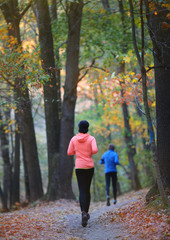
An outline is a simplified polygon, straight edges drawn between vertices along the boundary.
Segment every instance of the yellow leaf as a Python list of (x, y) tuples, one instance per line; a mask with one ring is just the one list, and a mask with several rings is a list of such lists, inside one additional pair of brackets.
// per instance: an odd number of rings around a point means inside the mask
[(11, 125), (13, 122), (13, 120), (11, 120), (8, 125)]
[(125, 62), (128, 63), (130, 63), (131, 59), (129, 56), (126, 56), (125, 58)]
[(135, 78), (131, 81), (134, 83), (137, 83), (138, 81), (139, 80)]

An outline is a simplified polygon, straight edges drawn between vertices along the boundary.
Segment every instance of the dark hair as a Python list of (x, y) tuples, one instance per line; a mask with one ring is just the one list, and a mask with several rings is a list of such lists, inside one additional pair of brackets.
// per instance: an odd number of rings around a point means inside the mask
[(115, 149), (115, 145), (111, 143), (111, 144), (108, 145), (108, 149), (110, 150), (114, 150)]
[(79, 129), (79, 132), (82, 133), (87, 133), (88, 131), (89, 124), (88, 121), (84, 120), (83, 120), (81, 121), (80, 121), (78, 125)]

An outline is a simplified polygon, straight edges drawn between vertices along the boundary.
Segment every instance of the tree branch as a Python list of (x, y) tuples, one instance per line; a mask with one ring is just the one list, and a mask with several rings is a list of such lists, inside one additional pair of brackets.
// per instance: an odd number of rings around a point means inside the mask
[(127, 82), (131, 87), (134, 94), (135, 98), (136, 105), (139, 110), (142, 114), (146, 115), (146, 113), (141, 109), (138, 101), (136, 95), (135, 91), (132, 85), (128, 80)]
[(141, 67), (142, 67), (142, 63), (140, 55), (138, 50), (136, 36), (136, 29), (134, 17), (134, 12), (132, 0), (129, 0), (130, 10), (131, 19), (132, 29), (132, 33), (133, 43), (134, 47), (138, 62), (140, 66)]
[[(160, 68), (162, 68), (168, 70), (170, 69), (170, 67), (166, 66), (151, 66), (153, 67), (148, 67), (148, 70), (147, 68), (146, 73), (153, 69)], [(142, 75), (138, 80), (138, 82), (142, 79)]]
[(88, 72), (89, 72), (90, 68), (93, 68), (91, 67), (98, 68), (96, 67), (95, 67), (94, 66), (96, 59), (103, 57), (104, 53), (105, 53), (103, 49), (101, 49), (102, 51), (102, 55), (98, 56), (95, 57), (92, 61), (90, 65), (91, 66), (86, 67), (88, 66), (85, 66), (79, 69), (79, 72), (84, 69), (86, 69), (86, 70), (82, 77), (78, 79), (78, 83), (79, 82), (85, 77)]
[(126, 170), (125, 166), (121, 164), (118, 165), (121, 166), (123, 169), (128, 178), (130, 179), (130, 172)]
[(108, 72), (109, 71), (105, 69), (97, 66), (92, 66), (92, 68), (98, 69), (104, 71), (104, 72)]
[(13, 84), (5, 77), (3, 73), (1, 73), (0, 76), (4, 77), (3, 78), (10, 86), (15, 87), (15, 84)]
[(33, 1), (34, 0), (30, 0), (30, 1), (26, 7), (20, 15), (20, 19), (19, 20), (23, 19), (22, 18), (31, 6)]
[(67, 44), (67, 41), (62, 42), (58, 47), (57, 46), (56, 52), (62, 47), (60, 46), (64, 46), (62, 45)]
[(67, 0), (66, 1), (65, 6), (66, 4), (66, 8), (62, 2), (62, 0), (59, 0), (59, 2), (63, 8), (67, 15), (68, 9), (68, 5)]

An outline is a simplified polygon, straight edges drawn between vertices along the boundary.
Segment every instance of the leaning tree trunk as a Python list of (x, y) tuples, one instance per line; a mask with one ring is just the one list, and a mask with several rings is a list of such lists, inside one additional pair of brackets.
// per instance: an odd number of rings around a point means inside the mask
[[(60, 88), (60, 72), (59, 68), (55, 69), (55, 64), (53, 48), (53, 40), (51, 26), (51, 22), (47, 0), (34, 0), (35, 6), (35, 11), (37, 19), (39, 34), (40, 50), (41, 54), (42, 66), (44, 70), (49, 76), (49, 81), (44, 83), (44, 98), (45, 110), (46, 130), (47, 138), (48, 160), (48, 173), (49, 177), (48, 184), (48, 199), (56, 199), (59, 191), (59, 180), (57, 176), (59, 175), (59, 155), (60, 133), (60, 121), (61, 111)], [(52, 174), (57, 167), (57, 171), (55, 171), (56, 177), (56, 182), (53, 190), (51, 189)]]
[(77, 96), (77, 86), (79, 74), (79, 67), (78, 69), (79, 61), (79, 53), (80, 37), (81, 21), (82, 17), (83, 1), (79, 0), (80, 1), (74, 1), (69, 3), (69, 8), (67, 12), (68, 16), (68, 27), (69, 27), (68, 31), (67, 50), (66, 55), (67, 53), (66, 68), (66, 78), (64, 90), (64, 96), (62, 108), (61, 132), (60, 143), (60, 156), (61, 166), (60, 170), (61, 186), (62, 191), (61, 193), (61, 197), (66, 198), (73, 198), (74, 196), (72, 189), (72, 173), (74, 164), (73, 163), (73, 156), (67, 156), (67, 148), (69, 144), (70, 139), (74, 134), (74, 121), (75, 107)]

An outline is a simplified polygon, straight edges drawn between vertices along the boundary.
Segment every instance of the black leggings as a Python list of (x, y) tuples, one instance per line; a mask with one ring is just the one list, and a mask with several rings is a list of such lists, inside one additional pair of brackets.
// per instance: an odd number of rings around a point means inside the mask
[(112, 183), (113, 191), (114, 198), (116, 201), (117, 187), (117, 172), (110, 172), (105, 174), (106, 188), (106, 193), (109, 197), (110, 189), (110, 178), (112, 179)]
[(91, 200), (90, 189), (92, 179), (94, 172), (94, 168), (89, 168), (91, 169), (76, 169), (76, 174), (79, 190), (79, 199), (81, 211), (89, 212), (90, 201)]

